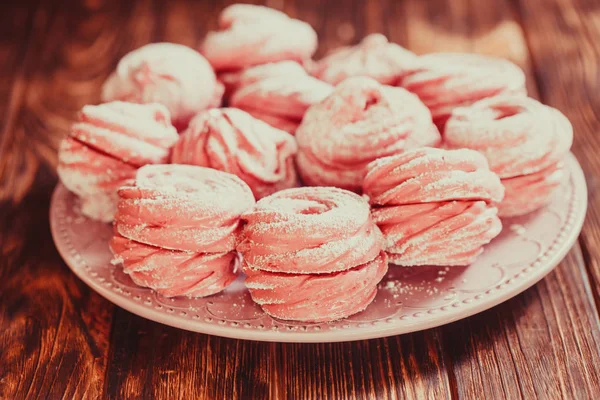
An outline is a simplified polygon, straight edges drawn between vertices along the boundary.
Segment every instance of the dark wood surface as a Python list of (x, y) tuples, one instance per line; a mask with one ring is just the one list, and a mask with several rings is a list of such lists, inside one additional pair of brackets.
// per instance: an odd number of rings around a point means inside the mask
[(526, 70), (532, 95), (564, 112), (576, 128), (573, 150), (585, 170), (589, 189), (589, 213), (578, 243), (555, 271), (531, 289), (493, 309), (447, 326), (407, 335), (360, 342), (328, 344), (279, 344), (232, 340), (187, 332), (150, 322), (114, 306), (89, 289), (70, 272), (53, 247), (48, 224), (49, 197), (55, 182), (56, 148), (82, 104), (97, 102), (101, 84), (124, 53), (151, 41), (170, 41), (195, 46), (206, 31), (215, 27), (218, 12), (230, 2), (178, 0), (130, 1), (113, 0), (57, 1), (40, 0), (0, 5), (0, 399), (42, 398), (179, 398), (183, 399), (278, 398), (428, 398), (435, 399), (452, 398), (600, 398), (600, 326), (598, 313), (600, 281), (600, 134), (600, 2), (593, 0), (356, 0), (352, 1), (284, 0), (265, 2), (311, 23), (320, 35), (319, 55), (338, 45), (354, 43), (368, 33), (378, 32), (419, 53), (441, 50), (472, 51), (508, 57)]

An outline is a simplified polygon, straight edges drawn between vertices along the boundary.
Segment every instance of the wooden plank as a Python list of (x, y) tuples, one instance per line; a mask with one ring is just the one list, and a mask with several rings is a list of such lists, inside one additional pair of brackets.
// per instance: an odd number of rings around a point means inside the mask
[[(412, 335), (363, 342), (328, 344), (275, 344), (234, 340), (191, 333), (162, 326), (134, 316), (122, 310), (116, 310), (109, 359), (112, 369), (108, 372), (105, 393), (109, 398), (139, 397), (226, 398), (412, 398), (416, 397), (441, 398), (449, 397), (451, 393), (438, 331), (434, 330)], [(373, 31), (383, 23), (383, 15), (373, 12), (362, 14), (366, 1), (348, 8), (335, 2), (303, 1), (268, 1), (269, 5), (305, 20), (312, 24), (320, 33), (321, 54), (335, 46), (355, 42), (367, 31)], [(185, 8), (186, 13), (173, 12), (159, 25), (168, 27), (163, 32), (170, 40), (188, 44), (199, 42), (206, 27), (215, 27), (216, 13), (230, 2), (220, 2), (213, 13), (198, 3), (169, 2), (169, 8)], [(191, 23), (185, 19), (208, 21), (197, 28), (192, 38), (192, 29), (169, 29), (175, 24), (185, 27)], [(353, 33), (349, 36), (348, 25)]]
[(107, 380), (107, 397), (116, 399), (129, 397), (150, 398), (296, 398), (308, 399), (339, 398), (369, 399), (384, 398), (446, 398), (450, 392), (441, 355), (441, 346), (437, 331), (359, 342), (324, 344), (275, 344), (227, 339), (188, 332), (156, 324), (125, 312), (117, 311), (112, 343)]
[[(597, 151), (600, 145), (599, 131), (600, 127), (600, 97), (597, 91), (600, 79), (600, 46), (597, 40), (600, 33), (600, 5), (593, 1), (571, 0), (553, 0), (547, 2), (533, 1), (529, 2), (521, 1), (517, 3), (537, 70), (541, 92), (547, 103), (558, 108), (566, 114), (573, 124), (575, 135), (573, 149), (585, 172), (588, 186), (588, 212), (580, 240), (585, 261), (593, 283), (592, 289), (597, 305), (600, 304), (600, 204), (598, 171), (600, 171), (600, 158)], [(551, 30), (546, 28), (552, 26)]]
[[(112, 305), (90, 290), (67, 269), (54, 248), (49, 230), (48, 212), (50, 193), (56, 181), (54, 166), (58, 141), (64, 135), (81, 105), (98, 101), (99, 87), (114, 66), (115, 61), (108, 56), (126, 42), (121, 27), (130, 14), (128, 2), (110, 1), (81, 3), (71, 1), (56, 3), (31, 3), (30, 16), (24, 19), (13, 13), (1, 14), (15, 20), (14, 39), (1, 43), (1, 54), (6, 54), (3, 45), (17, 45), (15, 73), (0, 85), (2, 93), (8, 93), (8, 106), (1, 105), (2, 119), (0, 142), (1, 193), (7, 201), (0, 204), (0, 305), (0, 398), (99, 398), (103, 389), (109, 335), (112, 318)], [(31, 33), (22, 41), (18, 28)]]
[[(35, 12), (35, 5), (29, 3), (18, 7), (13, 5), (9, 11), (0, 16), (2, 29), (6, 32), (2, 35), (13, 40), (2, 42), (0, 46), (0, 55), (2, 72), (0, 86), (0, 201), (19, 199), (23, 197), (26, 192), (22, 187), (28, 187), (31, 183), (35, 174), (27, 170), (33, 169), (25, 161), (29, 160), (33, 165), (37, 162), (28, 154), (17, 152), (19, 139), (22, 140), (22, 135), (9, 133), (14, 130), (20, 107), (23, 103), (23, 99), (27, 84), (27, 75), (34, 66), (35, 49), (29, 44), (43, 36), (43, 27), (40, 20), (41, 14)], [(15, 185), (16, 178), (20, 170), (24, 170), (25, 177), (21, 186)]]
[(437, 331), (433, 330), (427, 332), (366, 341), (315, 345), (311, 344), (278, 344), (276, 353), (280, 355), (280, 362), (283, 367), (284, 386), (287, 390), (286, 394), (288, 398), (332, 398), (374, 399), (385, 398), (446, 398), (451, 395)]
[[(597, 176), (600, 166), (597, 150), (600, 143), (597, 133), (600, 127), (600, 97), (597, 91), (600, 73), (600, 48), (597, 39), (600, 32), (598, 14), (600, 6), (597, 2), (574, 0), (556, 0), (543, 2), (537, 1), (516, 1), (536, 69), (541, 94), (547, 103), (562, 110), (572, 122), (575, 132), (573, 150), (585, 171), (588, 187), (588, 213), (580, 238), (581, 256), (591, 280), (591, 286), (579, 287), (580, 291), (586, 290), (596, 302), (596, 312), (600, 302), (600, 200)], [(594, 332), (596, 348), (585, 335), (576, 335), (577, 352), (586, 360), (573, 371), (569, 371), (561, 385), (579, 385), (582, 396), (592, 393), (594, 397), (598, 397), (598, 331), (597, 327)], [(568, 353), (570, 364), (576, 365), (581, 362)], [(577, 314), (568, 318), (577, 321)], [(549, 31), (548, 26), (554, 27)]]
[(112, 368), (107, 372), (106, 397), (115, 399), (133, 398), (266, 398), (277, 391), (275, 384), (272, 380), (272, 344), (232, 340), (193, 333), (161, 325), (121, 311), (116, 314), (115, 323), (119, 323), (119, 329), (113, 332), (110, 362)]
[[(494, 309), (442, 329), (444, 347), (453, 371), (453, 377), (459, 397), (522, 398), (542, 397), (549, 398), (589, 398), (598, 393), (598, 323), (596, 307), (586, 288), (590, 288), (580, 247), (576, 246), (556, 270), (534, 288)], [(436, 51), (453, 51), (476, 52), (508, 58), (522, 67), (528, 76), (528, 90), (533, 97), (538, 97), (537, 76), (531, 65), (542, 66), (538, 61), (532, 64), (519, 16), (509, 1), (489, 2), (484, 6), (471, 0), (454, 1), (442, 0), (427, 1), (410, 0), (403, 3), (402, 11), (407, 21), (408, 47), (419, 54)], [(540, 24), (540, 43), (551, 49), (558, 37), (551, 41), (544, 33), (554, 24), (546, 21)], [(539, 9), (546, 9), (550, 15), (556, 13), (540, 2), (534, 6), (527, 0), (532, 19), (539, 23)], [(565, 92), (564, 86), (556, 84), (557, 78), (549, 81), (544, 77), (540, 80), (560, 92)], [(560, 62), (558, 56), (555, 61), (546, 60), (543, 64), (557, 66)], [(542, 86), (542, 100), (547, 100), (545, 87)]]

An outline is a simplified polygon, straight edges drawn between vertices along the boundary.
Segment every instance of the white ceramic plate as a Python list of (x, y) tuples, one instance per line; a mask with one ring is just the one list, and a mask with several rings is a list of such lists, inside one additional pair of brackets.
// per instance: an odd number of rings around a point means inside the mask
[(107, 245), (113, 231), (110, 225), (92, 221), (81, 215), (77, 199), (59, 184), (53, 195), (50, 212), (51, 229), (56, 246), (68, 266), (90, 287), (115, 304), (133, 313), (157, 322), (192, 331), (227, 337), (253, 340), (287, 342), (332, 342), (374, 338), (400, 334), (443, 325), (469, 316), (494, 306), (520, 293), (540, 280), (560, 262), (576, 240), (582, 226), (587, 206), (587, 194), (585, 181), (581, 168), (573, 155), (567, 158), (567, 169), (570, 173), (547, 207), (528, 216), (503, 220), (504, 231), (488, 246), (476, 263), (468, 267), (392, 267), (382, 282), (376, 299), (366, 310), (347, 319), (331, 323), (309, 324), (276, 320), (266, 315), (251, 299), (240, 278), (224, 292), (207, 298), (195, 299), (182, 298), (170, 299), (135, 285), (119, 268), (110, 264), (111, 254)]

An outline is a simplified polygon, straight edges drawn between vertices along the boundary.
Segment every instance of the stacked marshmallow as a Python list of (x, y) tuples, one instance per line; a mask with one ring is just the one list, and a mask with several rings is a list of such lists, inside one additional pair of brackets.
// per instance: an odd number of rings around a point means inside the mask
[(500, 215), (508, 217), (525, 214), (538, 209), (547, 203), (553, 190), (561, 183), (564, 175), (564, 159), (570, 149), (573, 138), (572, 126), (566, 117), (556, 109), (544, 105), (531, 98), (505, 95), (483, 100), (475, 103), (470, 107), (455, 109), (447, 125), (445, 140), (446, 145), (451, 148), (469, 148), (479, 151), (487, 157), (491, 170), (499, 175), (506, 190), (505, 200), (500, 204)]
[(346, 80), (338, 85), (329, 97), (310, 107), (296, 133), (299, 149), (297, 161), (299, 172), (305, 184), (313, 186), (334, 186), (355, 191), (360, 191), (367, 164), (379, 158), (401, 153), (408, 149), (426, 146), (436, 146), (440, 141), (440, 135), (432, 121), (429, 111), (416, 96), (403, 89), (382, 85), (373, 79), (365, 77), (354, 77)]
[[(257, 118), (288, 132), (294, 134), (303, 118), (306, 111), (310, 106), (321, 101), (329, 95), (333, 89), (331, 85), (311, 76), (297, 63), (293, 68), (288, 60), (279, 63), (267, 64), (247, 69), (242, 75), (240, 88), (233, 93), (230, 101), (230, 105), (246, 111)], [(248, 82), (248, 77), (253, 77), (252, 82)], [(288, 73), (283, 73), (283, 70), (288, 70)], [(258, 72), (252, 71), (256, 69), (260, 70)]]
[(386, 239), (386, 248), (391, 262), (404, 266), (427, 265), (444, 265), (451, 266), (471, 264), (482, 251), (482, 247), (500, 233), (502, 227), (495, 205), (503, 199), (504, 189), (497, 175), (490, 171), (485, 157), (478, 152), (466, 149), (460, 150), (447, 150), (431, 148), (421, 148), (395, 156), (381, 158), (370, 164), (363, 185), (365, 193), (373, 207), (372, 213), (375, 221), (381, 229)]
[(211, 109), (199, 114), (193, 119), (188, 128), (181, 136), (172, 153), (172, 162), (178, 164), (188, 164), (208, 167), (235, 174), (249, 185), (254, 195), (258, 199), (280, 190), (297, 186), (297, 177), (294, 165), (294, 157), (297, 151), (297, 146), (293, 137), (288, 133), (273, 127), (253, 117), (244, 111), (233, 108)]
[(72, 127), (69, 136), (60, 143), (59, 155), (58, 175), (65, 186), (80, 198), (83, 214), (93, 219), (108, 222), (112, 221), (116, 209), (117, 189), (134, 176), (137, 168), (147, 164), (160, 164), (168, 161), (170, 148), (176, 143), (178, 136), (175, 128), (171, 125), (169, 113), (164, 106), (157, 104), (140, 105), (122, 102), (112, 102), (95, 106), (89, 105), (84, 107), (79, 114), (78, 121)]
[(303, 63), (309, 62), (317, 47), (317, 34), (310, 25), (302, 21), (290, 18), (284, 13), (267, 7), (245, 4), (235, 4), (224, 8), (219, 17), (219, 31), (209, 32), (200, 47), (200, 52), (204, 55), (219, 74), (227, 74), (224, 80), (231, 80), (232, 74), (242, 74), (247, 67), (287, 60)]
[(249, 67), (239, 71), (225, 72), (220, 74), (219, 77), (223, 84), (228, 95), (242, 89), (247, 86), (259, 81), (269, 78), (278, 77), (289, 77), (293, 79), (306, 74), (306, 70), (298, 62), (287, 60), (282, 61), (272, 62)]
[[(267, 7), (239, 4), (227, 7), (219, 17), (219, 30), (208, 34), (198, 51), (172, 43), (149, 44), (126, 55), (102, 88), (103, 105), (84, 107), (68, 138), (61, 143), (58, 172), (65, 186), (81, 198), (82, 212), (91, 218), (115, 222), (115, 234), (110, 244), (114, 259), (135, 282), (167, 296), (207, 296), (224, 289), (238, 276), (241, 251), (247, 286), (253, 299), (270, 315), (284, 319), (319, 322), (341, 319), (364, 309), (374, 298), (389, 261), (402, 266), (437, 265), (469, 265), (501, 230), (499, 216), (522, 215), (543, 206), (564, 177), (564, 158), (572, 143), (572, 126), (560, 112), (526, 97), (525, 76), (518, 67), (507, 61), (479, 55), (442, 53), (418, 56), (377, 34), (370, 35), (357, 45), (336, 49), (317, 63), (311, 60), (317, 46), (316, 34), (310, 25)], [(297, 188), (296, 164), (302, 182), (313, 187)], [(232, 108), (219, 108), (224, 101)]]
[(166, 106), (170, 112), (175, 126), (180, 130), (185, 128), (192, 117), (198, 112), (211, 107), (217, 107), (221, 104), (224, 88), (216, 79), (215, 73), (205, 58), (196, 51), (186, 46), (170, 43), (155, 43), (144, 46), (125, 55), (120, 61), (115, 71), (104, 84), (102, 90), (102, 100), (106, 102), (117, 100), (139, 103), (160, 103)]
[(243, 268), (247, 275), (246, 282), (252, 297), (268, 314), (281, 319), (318, 322), (340, 319), (363, 310), (375, 297), (378, 283), (387, 271), (387, 258), (382, 249), (381, 233), (371, 218), (368, 203), (358, 195), (341, 189), (329, 187), (307, 187), (283, 190), (258, 201), (255, 208), (243, 216), (245, 223), (243, 241), (238, 247), (243, 256)]
[(470, 105), (479, 100), (502, 94), (508, 94), (526, 96), (525, 76), (522, 70), (514, 64), (506, 60), (482, 55), (458, 53), (432, 53), (420, 57), (416, 68), (402, 79), (399, 84), (406, 89), (418, 95), (424, 104), (430, 109), (434, 121), (442, 133), (445, 124), (453, 109), (457, 107)]
[(166, 296), (189, 296), (198, 297), (210, 295), (221, 291), (235, 279), (238, 273), (238, 258), (235, 250), (241, 231), (240, 215), (254, 206), (254, 199), (249, 187), (234, 175), (203, 167), (171, 164), (146, 166), (139, 169), (131, 185), (122, 186), (118, 191), (119, 201), (115, 221), (115, 235), (110, 244), (114, 257), (113, 263), (123, 265), (124, 272), (128, 274), (136, 284), (149, 287)]
[(322, 80), (335, 86), (347, 78), (357, 76), (365, 76), (370, 77), (385, 85), (395, 85), (406, 75), (417, 68), (418, 59), (415, 54), (394, 43), (390, 43), (385, 36), (378, 34), (371, 34), (366, 37), (356, 46), (343, 47), (336, 49), (318, 62), (312, 70), (313, 75)]

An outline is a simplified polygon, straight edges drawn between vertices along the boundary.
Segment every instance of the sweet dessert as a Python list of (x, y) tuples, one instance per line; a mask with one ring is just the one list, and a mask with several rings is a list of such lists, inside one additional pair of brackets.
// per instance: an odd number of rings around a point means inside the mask
[(178, 138), (177, 132), (170, 122), (169, 112), (164, 106), (157, 104), (137, 104), (122, 102), (112, 102), (95, 106), (85, 105), (79, 114), (78, 121), (72, 127), (68, 137), (63, 140), (59, 149), (59, 157), (58, 174), (64, 185), (81, 199), (82, 213), (90, 218), (106, 222), (112, 221), (116, 208), (117, 188), (133, 177), (137, 168), (146, 164), (164, 163), (168, 161), (170, 150)]
[(482, 100), (469, 107), (455, 109), (446, 127), (445, 145), (450, 148), (468, 148), (479, 151), (487, 158), (491, 169), (501, 178), (506, 190), (505, 200), (499, 205), (499, 215), (504, 216), (513, 216), (526, 214), (539, 208), (547, 203), (554, 188), (561, 184), (564, 174), (564, 158), (569, 151), (573, 138), (572, 126), (566, 117), (559, 111), (528, 97), (504, 95)]
[(217, 293), (234, 281), (239, 271), (239, 258), (235, 250), (241, 231), (240, 215), (255, 204), (249, 187), (234, 175), (212, 169), (195, 166), (170, 164), (166, 165), (149, 165), (139, 169), (132, 184), (119, 188), (118, 212), (115, 217), (115, 233), (109, 245), (114, 256), (113, 264), (119, 264), (137, 285), (150, 287), (166, 297), (180, 296), (201, 297)]
[(114, 158), (92, 148), (68, 136), (60, 144), (58, 152), (59, 160), (57, 171), (61, 181), (68, 189), (79, 197), (82, 214), (94, 220), (105, 222), (112, 222), (116, 209), (117, 197), (116, 193), (118, 188), (135, 175), (136, 167)]
[(236, 251), (217, 253), (199, 253), (184, 251), (170, 250), (141, 243), (125, 238), (117, 233), (110, 241), (110, 248), (114, 256), (113, 264), (122, 266), (124, 271), (137, 285), (151, 288), (160, 294), (166, 297), (184, 296), (191, 297), (204, 297), (220, 292), (228, 286), (236, 279), (239, 272), (239, 258)]
[(228, 97), (234, 92), (263, 79), (275, 77), (288, 77), (293, 80), (294, 77), (303, 76), (307, 74), (306, 70), (298, 62), (287, 60), (272, 62), (249, 67), (235, 71), (226, 71), (219, 74), (218, 78), (224, 85)]
[(231, 106), (239, 108), (272, 125), (293, 134), (299, 125), (307, 109), (313, 104), (320, 102), (334, 90), (332, 86), (307, 74), (268, 76), (257, 80), (236, 91), (230, 101)]
[(261, 121), (241, 110), (233, 108), (222, 108), (209, 110), (196, 116), (191, 122), (187, 130), (183, 132), (173, 150), (172, 163), (196, 165), (213, 168), (236, 175), (249, 185), (254, 195), (258, 199), (283, 189), (297, 186), (298, 181), (294, 163), (297, 146), (292, 136)]
[[(103, 105), (84, 107), (69, 134), (60, 144), (58, 174), (66, 187), (80, 197), (83, 215), (115, 224), (110, 244), (113, 260), (136, 284), (153, 289), (162, 296), (206, 297), (224, 290), (244, 269), (249, 293), (267, 314), (280, 319), (317, 323), (341, 319), (364, 310), (373, 300), (390, 261), (401, 266), (461, 266), (471, 264), (503, 227), (499, 217), (526, 214), (543, 206), (564, 177), (564, 159), (572, 143), (572, 127), (562, 113), (526, 97), (524, 72), (506, 60), (472, 54), (440, 53), (417, 56), (379, 34), (368, 35), (357, 45), (338, 48), (316, 63), (312, 58), (317, 47), (317, 35), (310, 25), (267, 7), (235, 3), (221, 12), (217, 31), (209, 33), (197, 51), (174, 43), (152, 43), (125, 55), (102, 88)], [(296, 160), (302, 180), (313, 187), (298, 188)]]
[(250, 115), (256, 119), (260, 120), (277, 129), (286, 132), (291, 135), (295, 135), (295, 133), (301, 121), (293, 118), (288, 118), (279, 116), (268, 112), (262, 112), (255, 109), (253, 110), (246, 110)]
[(267, 314), (280, 319), (313, 322), (323, 322), (339, 320), (362, 311), (373, 301), (377, 293), (377, 286), (388, 270), (387, 258), (385, 252), (381, 252), (376, 258), (363, 264), (351, 269), (329, 274), (291, 274), (275, 273), (245, 268), (246, 276), (245, 285), (249, 290), (253, 299)]
[(381, 158), (369, 164), (363, 185), (363, 191), (371, 203), (373, 219), (381, 229), (386, 239), (386, 249), (391, 263), (403, 266), (432, 265), (451, 266), (471, 264), (482, 251), (484, 246), (500, 233), (502, 227), (495, 205), (503, 199), (504, 189), (497, 175), (490, 171), (485, 157), (478, 152), (466, 149), (460, 150), (447, 150), (431, 148), (422, 148), (407, 151), (398, 155)]
[(115, 71), (104, 84), (102, 90), (102, 98), (104, 102), (119, 100), (137, 103), (159, 103), (165, 105), (170, 112), (174, 125), (180, 129), (185, 128), (190, 119), (198, 112), (208, 108), (220, 105), (220, 99), (225, 89), (217, 83), (215, 74), (212, 68), (205, 58), (196, 51), (186, 46), (172, 43), (154, 43), (146, 45), (127, 54), (119, 62)]
[(237, 248), (244, 256), (244, 262), (247, 268), (274, 272), (307, 274), (312, 273), (327, 273), (346, 270), (373, 260), (381, 250), (382, 236), (370, 217), (368, 203), (358, 195), (342, 189), (327, 187), (305, 187), (284, 190), (259, 200), (254, 209), (244, 214), (243, 219), (246, 223), (243, 235), (243, 241)]
[(417, 97), (404, 89), (385, 86), (368, 77), (352, 77), (337, 85), (331, 95), (308, 109), (296, 133), (299, 150), (297, 158), (298, 170), (305, 184), (313, 186), (334, 186), (359, 192), (361, 187), (367, 164), (378, 158), (400, 153), (408, 149), (426, 146), (436, 146), (441, 140), (438, 130), (432, 122), (430, 112)]
[(236, 248), (243, 254), (243, 267), (248, 277), (246, 283), (253, 298), (266, 312), (275, 317), (303, 321), (325, 321), (339, 319), (363, 310), (372, 300), (375, 295), (377, 285), (387, 270), (387, 258), (382, 249), (382, 234), (371, 219), (368, 203), (359, 196), (351, 192), (331, 187), (305, 187), (284, 190), (259, 200), (254, 209), (244, 214), (243, 219), (246, 223), (243, 233), (243, 240)]
[(525, 76), (522, 70), (516, 65), (507, 60), (478, 54), (456, 53), (431, 53), (419, 57), (417, 68), (402, 79), (399, 85), (416, 94), (430, 110), (434, 121), (442, 133), (445, 123), (450, 116), (454, 108), (469, 105), (479, 100), (501, 94), (526, 95)]
[(370, 77), (385, 85), (395, 85), (399, 80), (416, 67), (417, 56), (413, 53), (394, 43), (390, 43), (384, 35), (378, 34), (372, 34), (365, 37), (358, 45), (339, 48), (317, 62), (312, 72), (314, 76), (333, 85), (336, 85), (349, 77), (358, 76), (365, 76)]
[(254, 198), (250, 189), (244, 182), (234, 175), (213, 169), (189, 165), (167, 164), (165, 165), (149, 165), (141, 168), (136, 172), (135, 182), (118, 190), (119, 199), (117, 212), (115, 216), (115, 226), (118, 233), (126, 238), (142, 243), (167, 249), (203, 253), (218, 253), (232, 251), (237, 244), (241, 227), (240, 216), (254, 205)]
[(201, 46), (200, 51), (209, 61), (216, 71), (239, 70), (250, 66), (283, 60), (302, 61), (311, 57), (317, 48), (317, 35), (313, 28), (308, 24), (300, 20), (289, 18), (285, 13), (262, 6), (246, 4), (235, 4), (229, 6), (222, 11), (219, 18), (219, 31), (209, 32)]
[(116, 101), (95, 106), (91, 105), (84, 106), (78, 115), (78, 121), (71, 127), (70, 136), (74, 139), (86, 145), (97, 149), (115, 158), (138, 167), (148, 164), (164, 163), (168, 161), (171, 148), (178, 139), (177, 133), (171, 124), (169, 113), (163, 105), (157, 104), (138, 104)]

